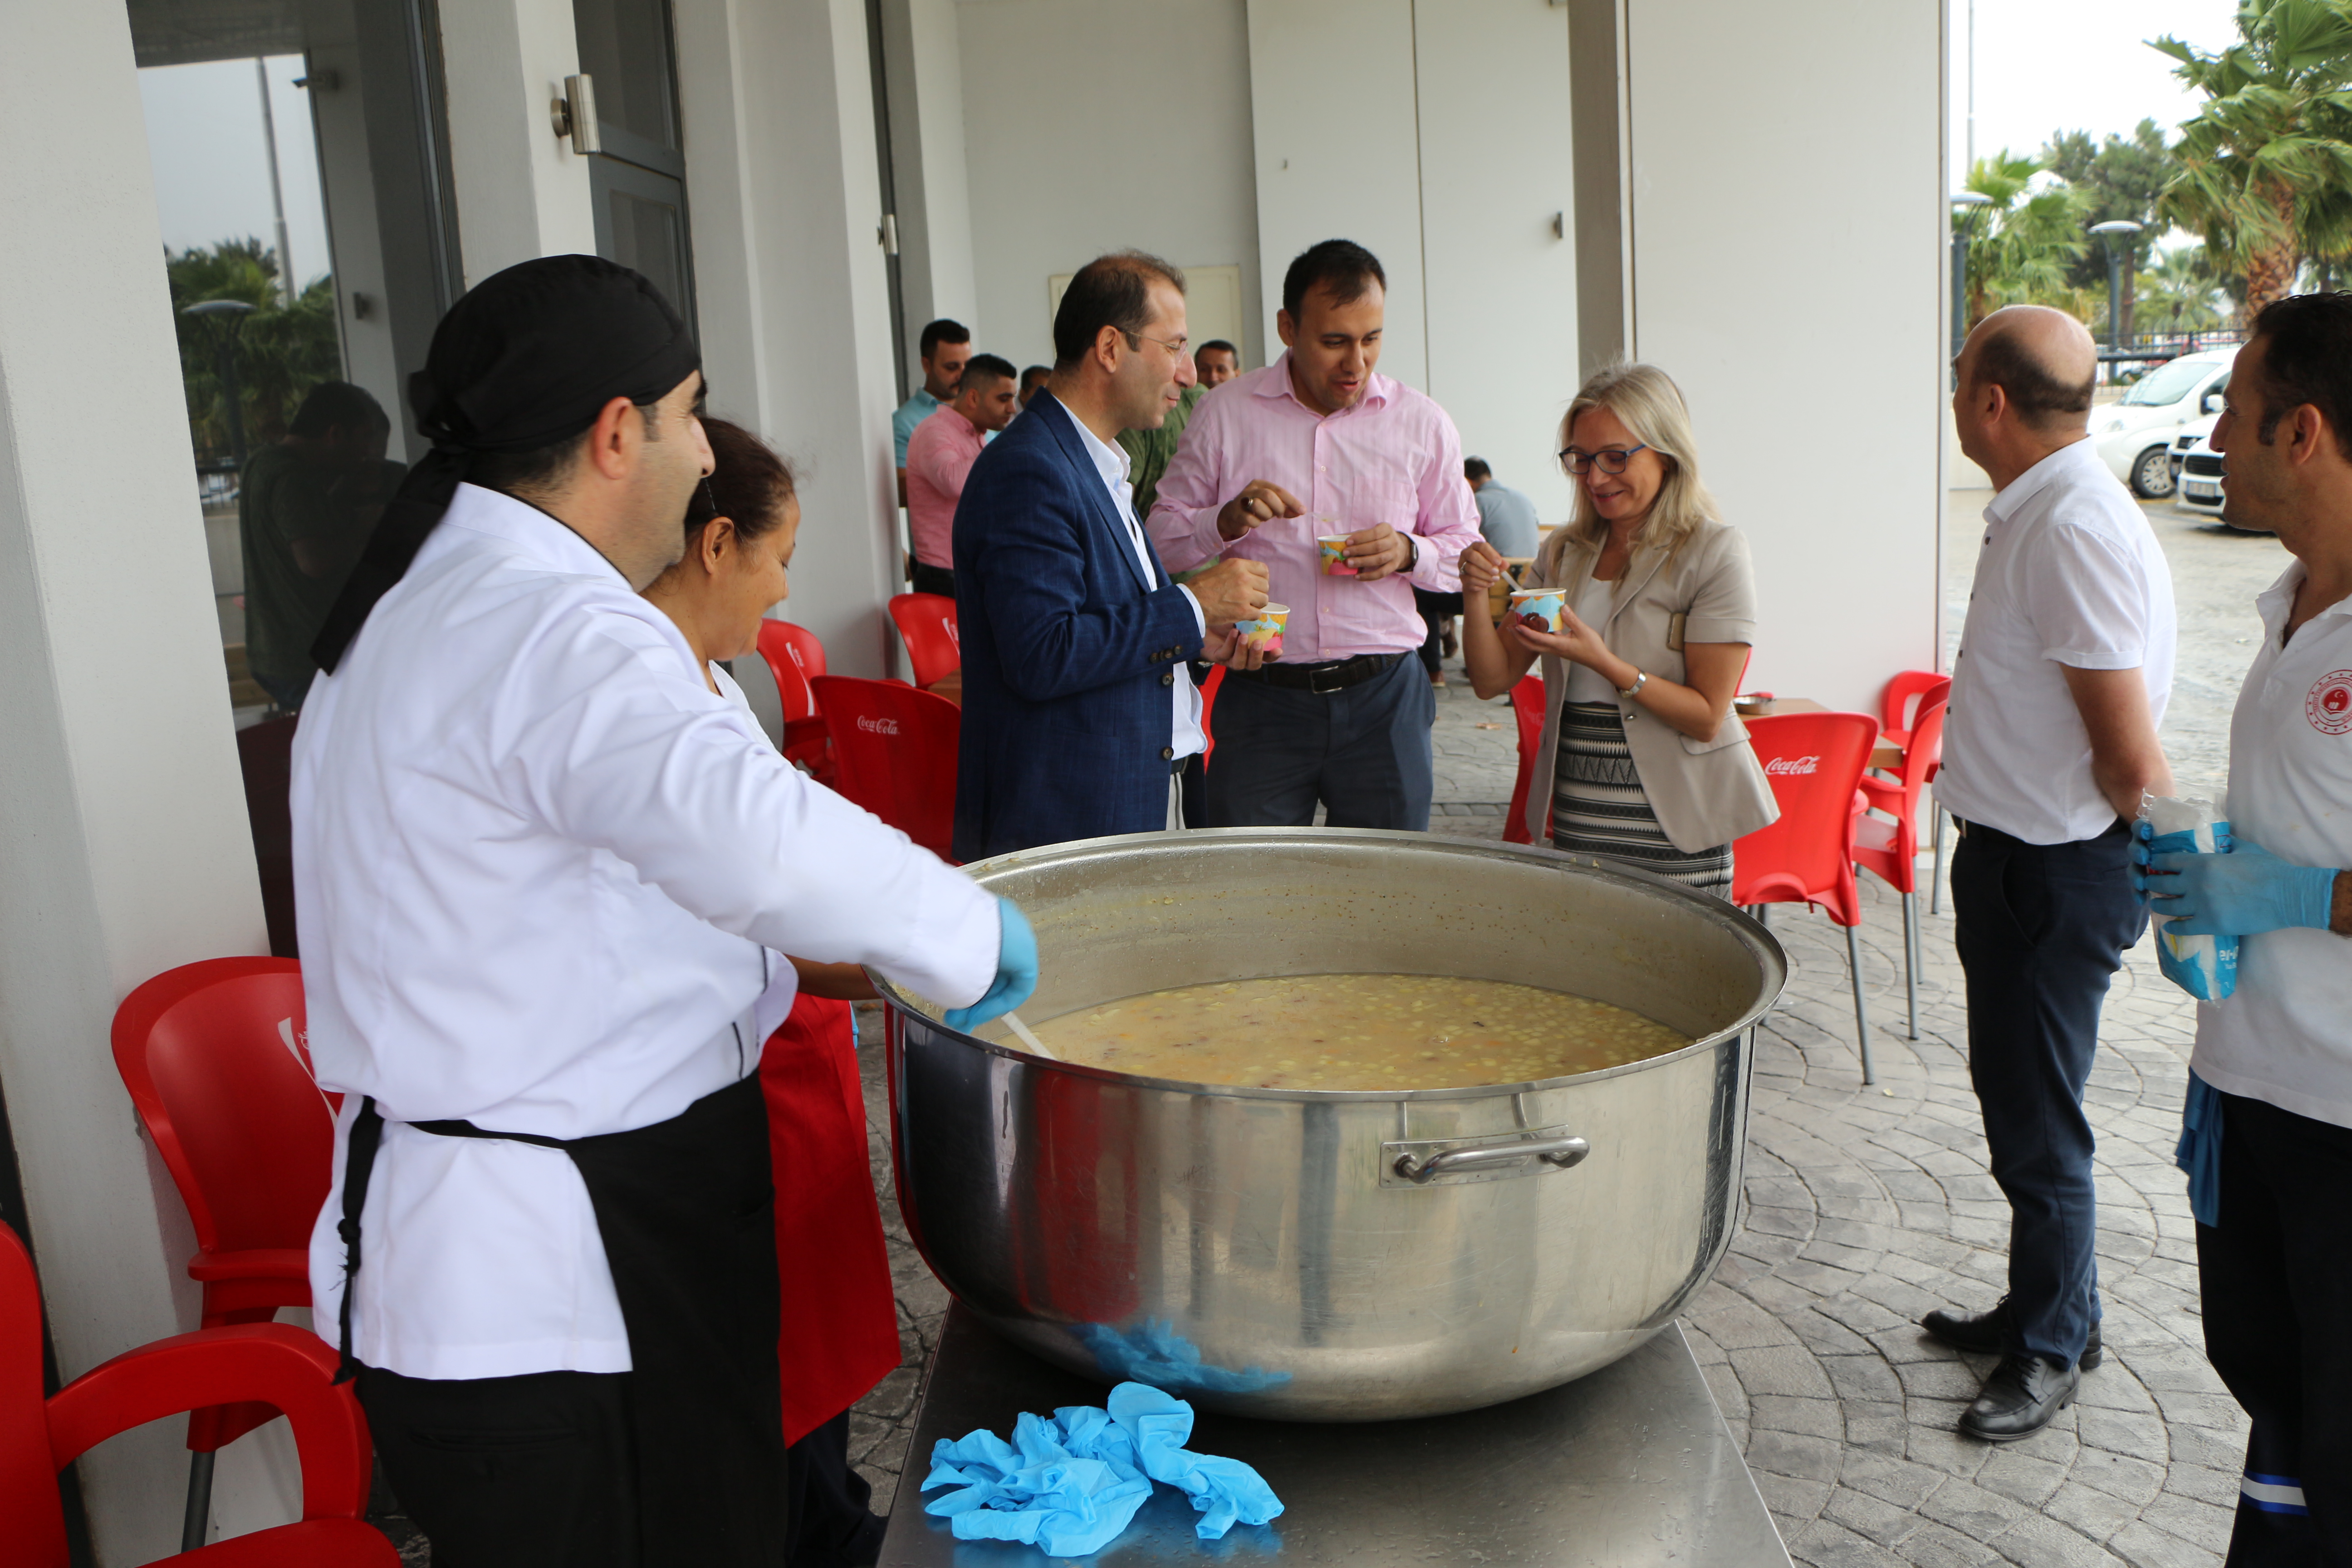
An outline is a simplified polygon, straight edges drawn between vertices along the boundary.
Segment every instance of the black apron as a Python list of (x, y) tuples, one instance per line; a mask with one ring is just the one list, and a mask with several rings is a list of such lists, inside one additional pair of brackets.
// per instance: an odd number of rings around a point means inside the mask
[[(629, 1131), (570, 1140), (486, 1131), (462, 1120), (411, 1123), (436, 1135), (509, 1140), (562, 1150), (573, 1161), (591, 1198), (627, 1332), (642, 1552), (645, 1568), (780, 1568), (790, 1525), (778, 1356), (780, 1294), (767, 1114), (757, 1075), (700, 1099), (674, 1119)], [(351, 1128), (340, 1231), (346, 1251), (338, 1382), (357, 1374), (352, 1350), (352, 1279), (361, 1265), (361, 1215), (384, 1121), (367, 1099)]]

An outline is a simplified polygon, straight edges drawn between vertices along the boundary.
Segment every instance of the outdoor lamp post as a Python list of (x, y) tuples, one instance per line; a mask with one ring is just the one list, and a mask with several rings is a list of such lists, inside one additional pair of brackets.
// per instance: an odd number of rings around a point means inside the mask
[(1953, 210), (1951, 228), (1951, 313), (1952, 331), (1951, 353), (1956, 359), (1967, 336), (1967, 273), (1969, 248), (1975, 226), (1984, 210), (1993, 205), (1990, 197), (1979, 193), (1964, 191), (1951, 195), (1949, 201)]
[(2111, 353), (2119, 353), (2122, 348), (2120, 306), (2123, 261), (2130, 247), (2125, 240), (2141, 231), (2143, 225), (2136, 221), (2117, 219), (2103, 222), (2090, 226), (2089, 233), (2100, 236), (2105, 247), (2109, 275), (2109, 346)]
[(184, 308), (183, 316), (224, 318), (224, 329), (220, 341), (217, 373), (226, 402), (228, 431), (233, 461), (241, 475), (247, 454), (237, 370), (237, 342), (246, 320), (257, 308), (249, 303), (229, 300), (210, 300)]

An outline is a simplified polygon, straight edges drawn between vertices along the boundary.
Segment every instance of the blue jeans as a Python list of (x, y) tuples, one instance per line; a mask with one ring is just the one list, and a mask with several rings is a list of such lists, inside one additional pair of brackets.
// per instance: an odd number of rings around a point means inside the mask
[(2094, 839), (2039, 847), (1971, 822), (1964, 830), (1950, 870), (1958, 949), (1966, 974), (1970, 1078), (1980, 1103), (1992, 1174), (2012, 1208), (2009, 1295), (2014, 1341), (2010, 1347), (2065, 1366), (2078, 1361), (2098, 1316), (2092, 1131), (2081, 1102), (2095, 1055), (2101, 1006), (2113, 973), (2143, 931), (2147, 916), (2128, 879), (2128, 833), (2122, 824)]

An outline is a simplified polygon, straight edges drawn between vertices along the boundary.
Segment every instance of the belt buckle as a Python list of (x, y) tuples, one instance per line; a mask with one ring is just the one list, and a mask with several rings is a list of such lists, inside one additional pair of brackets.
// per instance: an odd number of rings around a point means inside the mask
[[(1321, 695), (1333, 694), (1345, 688), (1345, 682), (1339, 679), (1352, 660), (1336, 661), (1324, 668), (1308, 670), (1310, 693)], [(1326, 676), (1332, 678), (1336, 683), (1328, 686), (1323, 685)]]

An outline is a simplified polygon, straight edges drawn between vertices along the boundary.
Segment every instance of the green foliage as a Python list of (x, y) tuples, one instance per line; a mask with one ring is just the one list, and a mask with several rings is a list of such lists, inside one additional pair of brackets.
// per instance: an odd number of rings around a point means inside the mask
[(278, 292), (276, 255), (251, 237), (164, 256), (194, 445), (200, 463), (227, 458), (230, 448), (226, 401), (218, 374), (220, 345), (228, 327), (225, 320), (180, 314), (189, 305), (213, 300), (234, 300), (256, 306), (238, 331), (236, 349), (242, 407), (248, 450), (278, 438), (310, 387), (342, 375), (332, 279), (323, 274), (306, 286), (289, 308)]
[(2304, 258), (2341, 258), (2352, 249), (2352, 0), (2242, 0), (2236, 19), (2241, 41), (2210, 55), (2171, 37), (2153, 40), (2151, 46), (2179, 62), (2173, 74), (2207, 97), (2200, 114), (2183, 124), (2172, 174), (2158, 203), (2159, 216), (2202, 235), (2208, 250), (2245, 279), (2245, 305), (2251, 312), (2292, 289)]
[(2137, 326), (2141, 331), (2189, 331), (2220, 328), (2234, 306), (2225, 281), (2211, 267), (2210, 255), (2202, 245), (2187, 245), (2160, 255), (2137, 277)]
[(1964, 188), (1988, 197), (1992, 205), (1979, 210), (1967, 265), (1968, 316), (1971, 327), (1996, 308), (2013, 303), (2047, 303), (2081, 314), (2084, 301), (2068, 275), (2087, 248), (2084, 194), (2062, 180), (2036, 181), (2046, 166), (2042, 159), (2003, 150), (1973, 164)]

